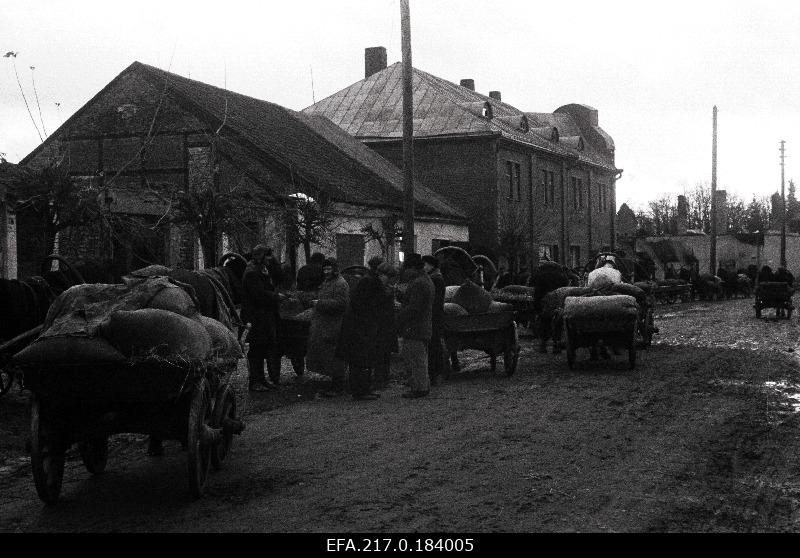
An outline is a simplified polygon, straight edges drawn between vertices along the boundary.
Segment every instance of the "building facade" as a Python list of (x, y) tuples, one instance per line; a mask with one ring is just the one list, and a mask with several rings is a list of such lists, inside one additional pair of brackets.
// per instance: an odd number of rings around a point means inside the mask
[[(597, 109), (577, 104), (564, 105), (552, 113), (524, 112), (502, 101), (501, 92), (493, 91), (487, 96), (476, 92), (473, 79), (462, 80), (459, 85), (414, 68), (412, 77), (414, 122), (414, 176), (461, 209), (468, 217), (472, 252), (503, 253), (505, 243), (524, 241), (521, 263), (545, 254), (574, 267), (586, 261), (592, 251), (614, 244), (615, 182), (621, 172), (614, 164), (614, 142), (599, 126)], [(387, 67), (384, 47), (366, 48), (364, 79), (304, 109), (304, 113), (325, 116), (396, 165), (402, 165), (402, 67), (400, 62)]]
[[(336, 217), (330, 240), (315, 247), (328, 255), (345, 254), (348, 263), (361, 264), (377, 249), (362, 230), (366, 223), (401, 213), (403, 204), (403, 184), (400, 170), (321, 116), (310, 116), (135, 62), (108, 84), (21, 163), (35, 169), (59, 162), (87, 195), (99, 196), (113, 214), (126, 216), (142, 224), (144, 233), (128, 239), (112, 234), (63, 231), (56, 240), (59, 253), (78, 262), (99, 261), (113, 267), (116, 276), (151, 262), (189, 268), (215, 264), (203, 261), (195, 229), (170, 223), (172, 193), (202, 189), (221, 198), (235, 191), (258, 191), (274, 204), (276, 213), (254, 212), (242, 207), (236, 216), (247, 223), (242, 235), (218, 235), (219, 251), (249, 251), (256, 242), (266, 242), (290, 261), (298, 251), (281, 223), (279, 210), (293, 195), (324, 196)], [(417, 233), (421, 238), (436, 237), (451, 242), (466, 242), (469, 237), (464, 214), (419, 181), (415, 186), (418, 209)], [(28, 239), (19, 245), (21, 274), (30, 274), (42, 253), (41, 234), (20, 221), (20, 235)], [(302, 265), (303, 250), (299, 250), (297, 265)]]

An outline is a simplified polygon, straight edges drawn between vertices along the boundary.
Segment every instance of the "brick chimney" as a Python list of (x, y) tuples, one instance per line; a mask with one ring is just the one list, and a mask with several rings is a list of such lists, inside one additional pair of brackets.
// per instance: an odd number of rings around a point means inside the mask
[(688, 204), (686, 196), (682, 195), (678, 195), (677, 216), (677, 235), (685, 235), (688, 227)]
[(460, 84), (462, 86), (472, 91), (475, 91), (475, 86), (474, 79), (461, 79)]
[(490, 91), (489, 93), (489, 97), (493, 99), (498, 101), (502, 101), (501, 95), (501, 91)]
[(369, 78), (372, 75), (387, 68), (387, 52), (385, 47), (380, 46), (378, 47), (369, 47), (365, 49), (365, 78)]

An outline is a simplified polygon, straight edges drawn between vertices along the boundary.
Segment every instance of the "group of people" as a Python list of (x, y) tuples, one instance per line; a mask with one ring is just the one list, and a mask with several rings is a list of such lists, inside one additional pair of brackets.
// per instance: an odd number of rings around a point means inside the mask
[[(339, 272), (336, 260), (315, 252), (297, 273), (296, 284), (298, 291), (315, 292), (304, 368), (331, 378), (330, 387), (321, 395), (333, 397), (349, 391), (355, 400), (375, 400), (381, 395), (375, 390), (387, 386), (392, 352), (399, 352), (407, 372), (409, 389), (402, 397), (415, 399), (426, 396), (442, 374), (444, 363), (444, 353), (441, 340), (444, 311), (445, 282), (439, 270), (439, 261), (431, 255), (410, 254), (405, 258), (401, 273), (391, 264), (378, 257), (370, 258), (368, 272), (351, 288)], [(248, 344), (249, 387), (251, 391), (273, 390), (280, 384), (281, 350), (279, 343), (281, 284), (285, 284), (285, 274), (267, 246), (259, 245), (254, 248), (243, 278), (242, 321), (252, 324), (247, 337)], [(293, 363), (296, 373), (302, 374), (303, 367)], [(397, 287), (398, 276), (402, 279), (405, 289)], [(264, 375), (264, 361), (268, 371)]]

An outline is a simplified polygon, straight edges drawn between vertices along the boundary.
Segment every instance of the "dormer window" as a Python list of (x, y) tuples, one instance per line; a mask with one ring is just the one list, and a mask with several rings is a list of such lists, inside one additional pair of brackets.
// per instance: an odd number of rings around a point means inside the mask
[(483, 107), (482, 112), (482, 116), (488, 119), (494, 118), (493, 117), (493, 112), (492, 105), (487, 101), (485, 101)]

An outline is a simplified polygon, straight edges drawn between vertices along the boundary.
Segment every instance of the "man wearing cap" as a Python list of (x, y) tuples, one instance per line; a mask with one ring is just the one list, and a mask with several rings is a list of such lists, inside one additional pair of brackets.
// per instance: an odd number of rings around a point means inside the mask
[(321, 264), (325, 278), (319, 290), (319, 297), (315, 303), (309, 331), (308, 350), (306, 357), (306, 366), (311, 371), (331, 377), (331, 387), (322, 394), (325, 396), (335, 396), (344, 394), (346, 385), (346, 363), (335, 355), (344, 314), (349, 304), (349, 287), (346, 281), (338, 272), (337, 261), (333, 258), (328, 258)]
[(442, 373), (443, 365), (442, 334), (444, 315), (444, 300), (446, 287), (444, 279), (440, 271), (438, 259), (432, 255), (422, 256), (425, 271), (432, 281), (434, 288), (434, 296), (432, 310), (432, 333), (428, 351), (428, 373), (432, 385), (436, 385)]
[[(273, 388), (280, 382), (280, 353), (277, 346), (277, 326), (279, 322), (279, 298), (266, 266), (265, 258), (268, 251), (266, 246), (259, 244), (253, 249), (252, 258), (245, 270), (242, 281), (243, 287), (242, 320), (252, 325), (248, 335), (249, 350), (247, 355), (249, 370), (249, 390), (254, 391), (265, 391)], [(267, 381), (264, 375), (264, 360), (266, 360), (269, 377), (271, 381)]]
[(429, 393), (430, 381), (428, 374), (428, 365), (427, 346), (432, 336), (432, 310), (434, 298), (434, 285), (425, 270), (422, 258), (419, 254), (413, 253), (407, 256), (404, 264), (405, 272), (410, 281), (403, 299), (403, 305), (397, 316), (398, 331), (402, 340), (400, 353), (409, 374), (410, 391), (403, 394), (402, 397), (413, 399), (423, 397)]

